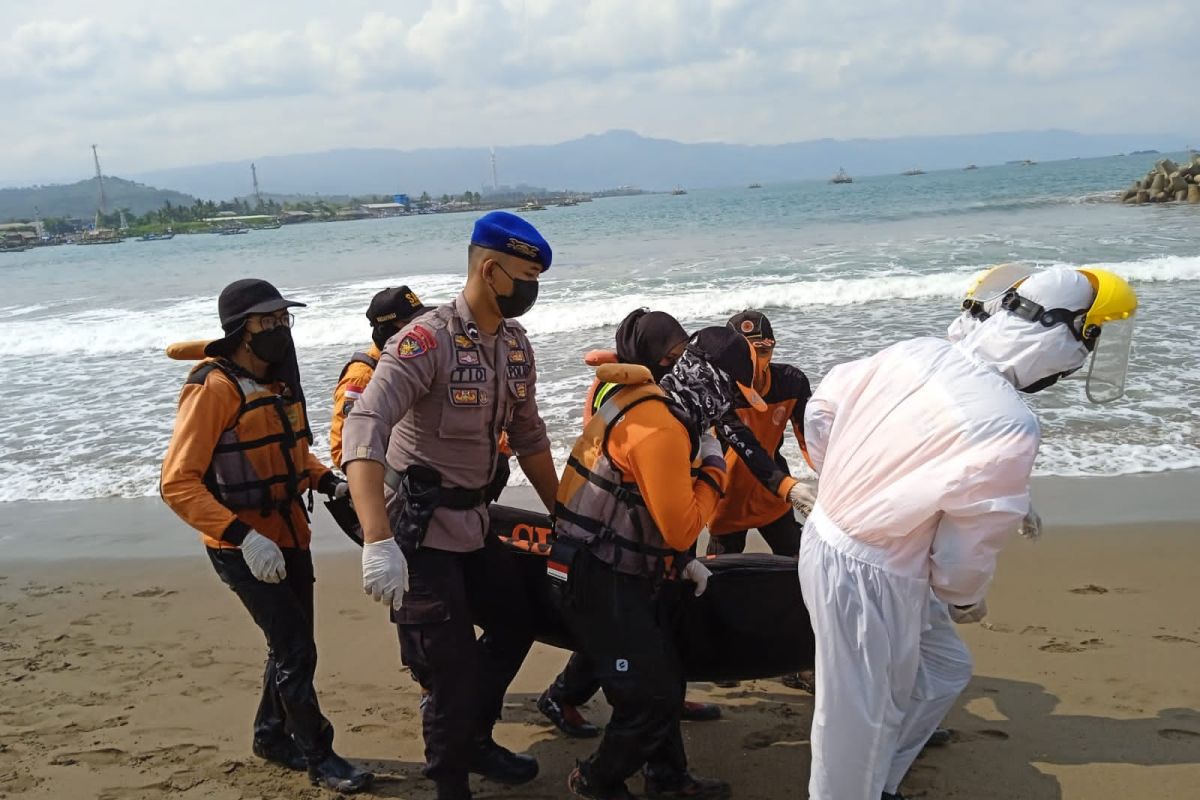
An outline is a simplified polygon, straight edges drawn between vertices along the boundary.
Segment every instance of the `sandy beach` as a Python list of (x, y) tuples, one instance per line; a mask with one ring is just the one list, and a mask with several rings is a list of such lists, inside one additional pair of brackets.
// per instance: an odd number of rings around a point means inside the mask
[[(308, 786), (304, 776), (264, 765), (249, 753), (250, 728), (264, 652), (261, 636), (204, 558), (199, 544), (155, 501), (120, 501), (107, 504), (10, 504), (0, 536), (12, 554), (0, 569), (0, 798), (316, 798), (328, 795)], [(907, 796), (937, 798), (1184, 798), (1200, 796), (1200, 621), (1196, 614), (1194, 565), (1200, 562), (1200, 530), (1189, 502), (1200, 485), (1195, 474), (1183, 473), (1149, 478), (1040, 482), (1037, 491), (1051, 525), (1041, 543), (1014, 540), (1004, 553), (985, 624), (964, 629), (976, 660), (976, 676), (949, 719), (955, 741), (920, 758), (905, 785)], [(397, 641), (384, 612), (361, 594), (356, 556), (322, 518), (317, 530), (319, 687), (324, 708), (336, 726), (338, 751), (379, 771), (375, 796), (432, 799), (432, 786), (420, 777), (422, 750), (415, 684), (399, 664)], [(694, 769), (733, 781), (737, 798), (804, 797), (812, 697), (762, 679), (729, 690), (694, 684), (692, 695), (723, 704), (724, 720), (684, 726)], [(533, 701), (566, 659), (565, 653), (538, 644), (512, 687), (496, 739), (539, 756), (541, 777), (516, 791), (475, 780), (477, 798), (562, 798), (566, 773), (595, 743), (564, 740), (537, 712)], [(86, 558), (50, 560), (47, 542), (77, 541)], [(1101, 527), (1091, 519), (1106, 502), (1127, 510), (1120, 523)], [(585, 710), (602, 722), (608, 707), (598, 699)], [(103, 538), (108, 528), (126, 531), (118, 545)]]

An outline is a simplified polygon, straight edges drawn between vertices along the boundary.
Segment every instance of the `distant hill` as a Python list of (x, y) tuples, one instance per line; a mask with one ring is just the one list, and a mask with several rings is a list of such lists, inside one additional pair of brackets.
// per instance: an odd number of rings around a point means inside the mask
[[(88, 218), (95, 214), (97, 203), (96, 178), (70, 184), (0, 189), (0, 221), (17, 219), (26, 220), (38, 213), (44, 218), (55, 217)], [(174, 205), (191, 205), (195, 198), (177, 191), (160, 189), (116, 177), (104, 177), (104, 186), (107, 211), (111, 213), (123, 208), (137, 215), (161, 208), (168, 200)]]
[[(750, 182), (781, 182), (827, 177), (843, 166), (852, 175), (892, 174), (915, 167), (930, 170), (1030, 159), (1040, 161), (1111, 155), (1137, 149), (1180, 150), (1182, 138), (1172, 134), (1092, 135), (1066, 131), (1044, 131), (843, 140), (825, 139), (777, 145), (693, 144), (644, 137), (629, 131), (609, 131), (558, 144), (497, 148), (497, 169), (500, 182), (590, 191), (630, 184), (647, 190), (692, 187), (740, 186)], [(442, 148), (403, 151), (391, 149), (348, 149), (306, 154), (254, 158), (262, 190), (283, 194), (351, 195), (429, 192), (436, 195), (478, 190), (491, 184), (490, 156), (487, 148)], [(137, 179), (214, 200), (247, 195), (250, 190), (250, 160), (153, 171), (137, 175)]]

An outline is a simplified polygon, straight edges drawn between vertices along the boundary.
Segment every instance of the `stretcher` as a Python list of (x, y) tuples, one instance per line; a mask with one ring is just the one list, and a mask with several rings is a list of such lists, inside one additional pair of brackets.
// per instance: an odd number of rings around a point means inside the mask
[[(695, 598), (691, 583), (668, 581), (662, 587), (672, 630), (688, 681), (745, 680), (774, 677), (814, 667), (815, 640), (800, 589), (795, 559), (767, 554), (738, 554), (707, 557), (704, 562), (713, 573), (704, 594)], [(542, 643), (568, 650), (578, 649), (560, 615), (546, 566), (553, 535), (549, 516), (533, 511), (493, 504), (489, 508), (491, 531), (508, 547), (528, 592), (535, 638)], [(326, 505), (346, 533), (361, 544), (353, 511), (345, 504), (334, 501)]]

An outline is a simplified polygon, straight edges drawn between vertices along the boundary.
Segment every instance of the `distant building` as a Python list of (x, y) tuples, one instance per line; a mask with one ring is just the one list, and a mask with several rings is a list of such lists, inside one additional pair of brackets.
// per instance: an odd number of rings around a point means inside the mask
[[(385, 217), (403, 215), (407, 210), (407, 203), (397, 202), (390, 203), (370, 203), (364, 204), (359, 207), (371, 216), (378, 217)], [(403, 195), (397, 195), (397, 197), (407, 197)]]

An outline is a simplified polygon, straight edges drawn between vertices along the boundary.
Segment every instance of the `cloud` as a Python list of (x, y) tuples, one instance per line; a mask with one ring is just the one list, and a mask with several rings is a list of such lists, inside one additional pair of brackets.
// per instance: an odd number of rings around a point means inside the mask
[(397, 0), (383, 9), (353, 0), (332, 7), (316, 0), (294, 0), (287, 15), (234, 0), (213, 0), (205, 12), (119, 0), (106, 3), (103, 16), (81, 0), (51, 0), (22, 7), (0, 35), (0, 82), (20, 89), (6, 98), (0, 177), (47, 174), (44, 165), (75, 157), (83, 141), (111, 137), (105, 147), (132, 172), (172, 164), (332, 147), (545, 142), (618, 126), (686, 140), (713, 137), (746, 142), (1061, 126), (1101, 131), (1177, 128), (1200, 124), (1200, 108), (1183, 103), (1166, 119), (1148, 86), (1195, 73), (1200, 64), (1194, 15), (1185, 0), (1152, 0), (1133, 5), (1117, 0), (1057, 4), (1031, 0), (986, 4), (963, 0), (617, 0)]

